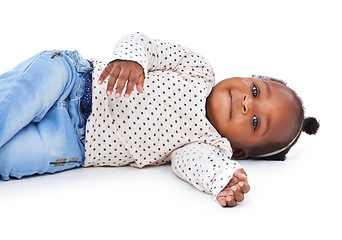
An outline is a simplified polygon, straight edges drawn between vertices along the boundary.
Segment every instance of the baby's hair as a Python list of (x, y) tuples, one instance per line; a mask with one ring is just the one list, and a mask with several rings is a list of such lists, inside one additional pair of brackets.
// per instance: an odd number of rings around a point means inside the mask
[(294, 132), (291, 134), (295, 136), (289, 141), (280, 143), (281, 142), (275, 143), (270, 143), (263, 147), (259, 147), (251, 150), (249, 156), (249, 157), (254, 159), (275, 160), (285, 160), (287, 154), (292, 147), (298, 140), (302, 132), (304, 132), (310, 135), (316, 134), (318, 130), (320, 125), (316, 118), (312, 117), (304, 117), (304, 108), (302, 99), (298, 95), (294, 90), (288, 87), (286, 83), (282, 80), (271, 77), (265, 76), (256, 75), (252, 75), (252, 78), (254, 78), (266, 81), (272, 81), (277, 82), (286, 86), (293, 94), (297, 101), (300, 110), (299, 115), (297, 121), (297, 126), (294, 126)]

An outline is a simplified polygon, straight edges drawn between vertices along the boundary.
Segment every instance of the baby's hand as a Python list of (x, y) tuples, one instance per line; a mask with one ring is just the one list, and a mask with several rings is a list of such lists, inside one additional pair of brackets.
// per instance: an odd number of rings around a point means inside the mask
[(244, 197), (244, 193), (245, 195), (250, 189), (250, 187), (247, 181), (247, 176), (244, 170), (243, 169), (239, 169), (234, 173), (233, 177), (223, 190), (218, 194), (216, 198), (220, 205), (224, 207), (227, 206), (234, 206), (239, 202), (243, 201)]
[(143, 69), (140, 64), (133, 61), (120, 60), (116, 60), (109, 63), (100, 76), (98, 81), (100, 86), (109, 75), (107, 86), (107, 95), (111, 95), (114, 87), (117, 82), (115, 97), (120, 97), (127, 81), (125, 97), (129, 97), (135, 85), (139, 93), (143, 93), (144, 73)]

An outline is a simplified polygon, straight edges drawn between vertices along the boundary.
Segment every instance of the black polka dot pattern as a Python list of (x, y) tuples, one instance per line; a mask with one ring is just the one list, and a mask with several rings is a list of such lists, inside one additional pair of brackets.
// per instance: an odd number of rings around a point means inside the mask
[[(94, 61), (93, 84), (92, 113), (88, 119), (86, 134), (86, 149), (84, 166), (121, 166), (129, 164), (139, 168), (148, 165), (159, 165), (171, 161), (188, 161), (186, 157), (196, 152), (197, 155), (202, 155), (202, 159), (196, 159), (198, 165), (184, 164), (175, 164), (173, 169), (178, 176), (204, 191), (215, 193), (224, 182), (229, 183), (228, 177), (223, 177), (222, 181), (213, 175), (222, 176), (217, 172), (231, 172), (236, 163), (230, 160), (233, 152), (227, 139), (222, 137), (210, 123), (205, 116), (205, 103), (214, 83), (214, 76), (212, 68), (202, 56), (184, 47), (149, 38), (138, 33), (125, 37), (115, 45), (113, 59), (118, 59), (136, 61), (144, 68), (145, 74), (144, 93), (140, 94), (135, 89), (129, 98), (122, 97), (106, 96), (106, 82), (98, 86), (97, 81), (106, 65), (104, 62)], [(188, 175), (194, 171), (205, 171), (204, 167), (210, 172), (212, 183), (194, 178), (189, 179)], [(203, 187), (206, 183), (209, 187)]]
[(185, 181), (190, 183), (198, 189), (204, 192), (213, 194), (216, 200), (217, 194), (227, 185), (236, 170), (241, 168), (237, 162), (229, 160), (230, 158), (218, 152), (209, 145), (200, 142), (190, 144), (176, 150), (171, 155), (172, 169), (175, 174)]

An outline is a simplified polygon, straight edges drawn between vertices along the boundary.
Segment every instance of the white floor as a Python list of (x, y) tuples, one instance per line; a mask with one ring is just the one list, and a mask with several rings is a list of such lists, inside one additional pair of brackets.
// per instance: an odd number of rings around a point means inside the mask
[(225, 5), (203, 1), (173, 1), (162, 7), (160, 1), (129, 1), (122, 3), (99, 1), (79, 1), (71, 5), (69, 1), (50, 2), (31, 0), (5, 3), (0, 14), (0, 74), (12, 68), (19, 62), (39, 51), (47, 49), (77, 49), (86, 57), (109, 57), (114, 43), (123, 35), (136, 31), (141, 31), (153, 37), (183, 44), (200, 52), (210, 61), (217, 73), (217, 79), (234, 76), (248, 76), (253, 73), (270, 75), (282, 78), (302, 96), (306, 107), (306, 113), (319, 119), (322, 126), (316, 137), (303, 135), (284, 162), (246, 161), (241, 162), (247, 172), (251, 188), (244, 201), (234, 208), (221, 208), (210, 195), (204, 194), (176, 177), (172, 172), (169, 165), (139, 169), (129, 167), (115, 168), (81, 168), (57, 174), (32, 177), (0, 183), (0, 238), (7, 239), (100, 239), (309, 239), (341, 239), (341, 157), (341, 75), (342, 38), (339, 34), (341, 18), (336, 1), (315, 2), (311, 1), (288, 1), (282, 4), (275, 1), (226, 1)]
[[(96, 168), (78, 169), (56, 174), (32, 177), (0, 183), (1, 233), (16, 239), (31, 236), (52, 239), (68, 239), (86, 237), (100, 239), (110, 239), (120, 235), (123, 239), (135, 239), (139, 237), (149, 237), (149, 239), (170, 239), (190, 237), (190, 239), (223, 238), (251, 239), (257, 236), (266, 239), (298, 239), (315, 237), (325, 239), (336, 239), (340, 236), (341, 196), (337, 183), (338, 179), (334, 174), (338, 171), (332, 166), (320, 167), (322, 156), (316, 156), (299, 149), (300, 144), (289, 156), (285, 162), (269, 162), (243, 161), (252, 189), (246, 196), (245, 201), (233, 208), (222, 208), (214, 201), (212, 196), (202, 193), (176, 177), (172, 172), (169, 165), (139, 169), (129, 167), (115, 168)], [(323, 142), (318, 138), (314, 140), (304, 139), (311, 143), (313, 148), (320, 147), (316, 141)]]

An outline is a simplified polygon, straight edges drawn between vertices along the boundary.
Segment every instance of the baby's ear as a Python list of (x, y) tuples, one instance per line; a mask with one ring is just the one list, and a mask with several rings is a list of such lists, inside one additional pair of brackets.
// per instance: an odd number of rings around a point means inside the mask
[(239, 160), (246, 159), (248, 156), (248, 152), (249, 154), (248, 150), (243, 149), (239, 148), (232, 147), (234, 148), (232, 148), (233, 150), (233, 156), (234, 158)]

